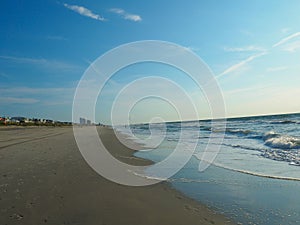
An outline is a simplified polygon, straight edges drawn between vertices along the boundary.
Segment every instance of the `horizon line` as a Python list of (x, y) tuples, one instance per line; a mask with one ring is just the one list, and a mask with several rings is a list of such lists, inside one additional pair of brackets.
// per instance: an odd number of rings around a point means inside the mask
[[(298, 112), (294, 112), (276, 113), (264, 114), (250, 115), (232, 116), (233, 117), (215, 118), (216, 119), (208, 118), (203, 119), (187, 120), (182, 120), (166, 121), (163, 123), (175, 123), (186, 122), (203, 121), (209, 121), (220, 120), (237, 119), (244, 118), (257, 117), (261, 117), (274, 116), (287, 115), (300, 114), (299, 110)], [(140, 125), (151, 124), (149, 123), (145, 123), (141, 122), (142, 123), (132, 123), (129, 125)], [(158, 123), (151, 123), (152, 124), (160, 124)]]

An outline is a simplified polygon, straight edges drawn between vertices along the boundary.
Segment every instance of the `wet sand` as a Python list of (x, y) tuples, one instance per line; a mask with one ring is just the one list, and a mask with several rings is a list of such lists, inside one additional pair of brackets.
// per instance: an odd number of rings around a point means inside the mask
[[(0, 225), (37, 225), (42, 224), (65, 225), (125, 225), (161, 225), (232, 224), (227, 218), (212, 211), (203, 205), (186, 197), (179, 192), (173, 189), (166, 183), (160, 183), (155, 185), (143, 187), (132, 187), (120, 185), (109, 181), (99, 175), (90, 168), (81, 156), (76, 144), (71, 127), (59, 127), (55, 128), (49, 127), (0, 127)], [(150, 161), (134, 157), (133, 151), (123, 146), (115, 137), (112, 130), (108, 128), (99, 128), (103, 142), (114, 156), (120, 160), (135, 165), (150, 165)]]

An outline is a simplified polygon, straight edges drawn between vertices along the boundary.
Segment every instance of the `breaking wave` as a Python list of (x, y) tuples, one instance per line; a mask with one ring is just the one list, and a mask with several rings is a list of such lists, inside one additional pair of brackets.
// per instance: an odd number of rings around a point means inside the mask
[(264, 142), (265, 140), (265, 145), (273, 148), (284, 149), (299, 149), (300, 147), (300, 138), (285, 135), (281, 135), (274, 132), (270, 132), (266, 134), (265, 134), (263, 138)]

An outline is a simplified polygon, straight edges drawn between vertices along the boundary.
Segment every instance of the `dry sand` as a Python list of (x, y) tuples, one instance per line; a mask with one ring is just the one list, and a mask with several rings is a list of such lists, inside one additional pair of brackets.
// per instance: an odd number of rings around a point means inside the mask
[[(42, 224), (65, 225), (117, 225), (121, 224), (136, 225), (177, 225), (215, 224), (219, 225), (226, 224), (232, 224), (227, 218), (212, 211), (200, 204), (186, 197), (172, 188), (166, 182), (146, 187), (129, 187), (110, 182), (99, 175), (90, 168), (80, 154), (73, 136), (72, 128), (68, 127), (55, 128), (45, 127), (7, 127), (0, 129), (0, 225), (38, 225)], [(104, 142), (114, 156), (123, 161), (135, 165), (148, 165), (152, 162), (132, 156), (133, 151), (126, 148), (116, 140), (112, 130), (107, 128), (101, 128), (100, 132)]]

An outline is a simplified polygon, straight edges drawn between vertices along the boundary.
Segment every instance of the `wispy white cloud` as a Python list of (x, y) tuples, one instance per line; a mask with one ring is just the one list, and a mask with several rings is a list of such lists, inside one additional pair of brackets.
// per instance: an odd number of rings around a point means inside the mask
[(184, 49), (194, 52), (199, 51), (199, 48), (191, 46), (187, 46), (183, 48), (186, 48)]
[(37, 95), (54, 94), (58, 94), (60, 95), (61, 93), (74, 92), (75, 88), (65, 88), (67, 87), (62, 88), (58, 87), (52, 88), (41, 88), (23, 87), (25, 86), (17, 87), (6, 87), (0, 86), (0, 94), (3, 95), (13, 95), (11, 94), (18, 95)]
[(100, 15), (94, 13), (90, 10), (82, 6), (75, 5), (71, 5), (64, 3), (63, 5), (67, 8), (83, 16), (84, 16), (97, 20), (101, 21), (105, 21), (106, 19)]
[(239, 69), (252, 61), (257, 58), (267, 54), (267, 52), (261, 52), (263, 53), (256, 54), (251, 56), (244, 60), (240, 61), (240, 62), (235, 64), (231, 66), (227, 69), (223, 71), (223, 72), (216, 76), (217, 79), (227, 74), (237, 71)]
[(265, 51), (265, 49), (261, 47), (252, 45), (248, 45), (250, 46), (238, 47), (224, 47), (224, 50), (228, 52), (250, 52), (261, 51)]
[(290, 43), (285, 44), (282, 48), (283, 51), (286, 51), (291, 53), (296, 52), (297, 49), (300, 49), (300, 40), (295, 41)]
[(3, 55), (0, 55), (0, 59), (5, 60), (12, 61), (16, 63), (30, 64), (32, 65), (44, 67), (49, 69), (66, 70), (77, 70), (81, 68), (77, 65), (70, 64), (62, 61), (45, 59), (43, 58), (37, 58), (19, 57)]
[(64, 105), (71, 104), (72, 102), (75, 90), (75, 87), (60, 87), (38, 88), (28, 87), (24, 86), (14, 87), (10, 87), (0, 86), (0, 97), (1, 95), (0, 102), (2, 104), (29, 104), (38, 103), (42, 105)]
[[(224, 75), (234, 72), (240, 69), (247, 64), (255, 59), (264, 55), (268, 53), (268, 50), (257, 46), (251, 45), (244, 47), (237, 47), (233, 48), (225, 47), (224, 50), (230, 52), (244, 52), (259, 51), (260, 53), (251, 56), (246, 59), (241, 61), (237, 63), (225, 70), (223, 72), (216, 76), (216, 78), (220, 78)], [(300, 32), (296, 32), (296, 33), (290, 35), (282, 39), (276, 43), (272, 46), (272, 49), (280, 46), (282, 50), (290, 52), (294, 52), (298, 49), (300, 49), (300, 40), (292, 41), (296, 38), (300, 37)], [(273, 72), (278, 71), (285, 70), (288, 68), (286, 67), (275, 67), (271, 68), (267, 68), (266, 72)], [(284, 28), (282, 32), (288, 31), (288, 28)]]
[(264, 55), (267, 54), (267, 50), (264, 48), (259, 46), (253, 45), (247, 45), (249, 46), (237, 47), (224, 47), (224, 51), (229, 52), (239, 52), (237, 53), (246, 52), (259, 52), (256, 54), (252, 55), (245, 59), (231, 66), (223, 71), (223, 72), (216, 76), (217, 79), (227, 74), (235, 72), (243, 68), (249, 63), (255, 59)]
[(142, 20), (141, 16), (136, 14), (132, 14), (127, 12), (123, 9), (119, 8), (111, 8), (109, 11), (122, 16), (125, 20), (130, 20), (135, 22), (139, 22), (142, 21)]
[(290, 35), (282, 39), (276, 43), (271, 47), (274, 47), (272, 48), (277, 47), (284, 44), (289, 41), (297, 37), (300, 37), (300, 32), (296, 32), (296, 33)]
[(262, 90), (263, 90), (270, 87), (272, 85), (267, 85), (261, 86), (263, 85), (259, 85), (257, 86), (253, 86), (241, 88), (234, 89), (226, 91), (224, 91), (224, 96), (228, 97), (232, 97), (234, 95), (238, 95), (242, 93), (251, 92), (255, 93), (256, 92)]
[(0, 72), (0, 77), (8, 78), (9, 77), (6, 73)]
[(280, 67), (271, 67), (267, 68), (267, 70), (265, 71), (270, 72), (274, 72), (286, 70), (288, 69), (288, 67), (282, 66)]
[(39, 100), (32, 98), (25, 98), (9, 97), (0, 97), (0, 104), (33, 104), (39, 102)]

